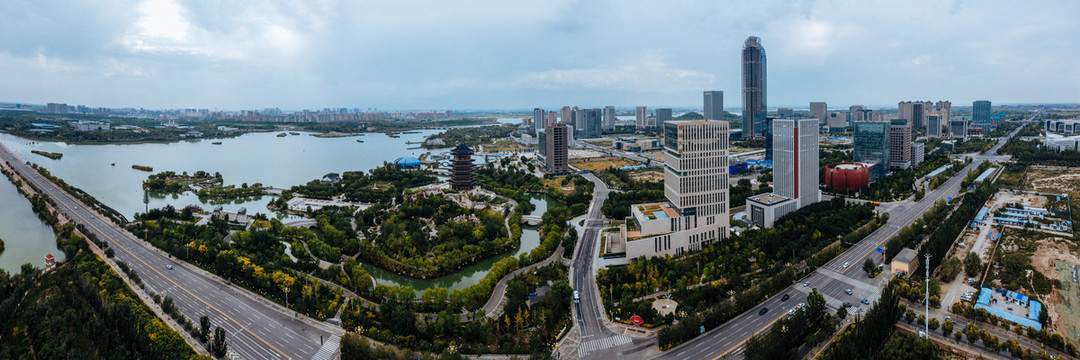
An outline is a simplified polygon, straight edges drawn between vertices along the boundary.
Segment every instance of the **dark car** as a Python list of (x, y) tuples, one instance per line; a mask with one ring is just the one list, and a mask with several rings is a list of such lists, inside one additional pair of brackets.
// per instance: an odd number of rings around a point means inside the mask
[(785, 294), (781, 297), (781, 301), (785, 301), (789, 299), (791, 297), (787, 294)]
[(759, 315), (763, 315), (767, 313), (768, 309), (767, 308), (763, 308), (759, 311)]
[(841, 305), (844, 307), (852, 307), (852, 304), (849, 302), (845, 302)]

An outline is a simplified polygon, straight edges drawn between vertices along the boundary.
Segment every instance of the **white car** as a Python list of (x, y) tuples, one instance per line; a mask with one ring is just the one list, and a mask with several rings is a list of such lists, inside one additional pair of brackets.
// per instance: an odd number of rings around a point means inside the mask
[(803, 284), (804, 287), (808, 287), (809, 286), (809, 282), (808, 281), (804, 281)]
[(852, 295), (853, 291), (849, 288), (847, 288), (846, 290), (845, 288), (845, 293), (849, 295)]
[(842, 266), (843, 269), (845, 269), (849, 267), (850, 266), (850, 262), (845, 262)]

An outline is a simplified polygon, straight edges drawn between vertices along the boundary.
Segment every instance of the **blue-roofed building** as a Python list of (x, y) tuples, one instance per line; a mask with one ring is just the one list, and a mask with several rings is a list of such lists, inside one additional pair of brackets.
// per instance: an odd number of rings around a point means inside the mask
[(945, 165), (936, 169), (924, 177), (926, 179), (932, 179), (937, 176), (941, 174), (948, 169), (952, 167), (952, 164), (948, 164), (950, 165)]
[(1036, 330), (1041, 330), (1042, 326), (1038, 319), (1042, 309), (1041, 303), (1021, 294), (1011, 291), (998, 291), (999, 295), (994, 297), (995, 291), (987, 287), (982, 287), (974, 307), (977, 309), (985, 309), (988, 313), (1022, 326), (1032, 327)]
[(981, 174), (974, 180), (974, 184), (980, 184), (989, 178), (997, 169), (998, 168), (989, 168)]
[(420, 160), (414, 157), (399, 157), (393, 162), (404, 169), (415, 169), (420, 168), (422, 164)]

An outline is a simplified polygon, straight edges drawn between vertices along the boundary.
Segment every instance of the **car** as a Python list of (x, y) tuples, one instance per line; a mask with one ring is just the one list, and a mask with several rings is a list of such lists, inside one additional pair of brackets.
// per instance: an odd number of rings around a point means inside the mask
[(174, 267), (170, 264), (168, 264), (167, 266), (166, 264), (167, 269), (172, 270), (173, 268)]
[(841, 304), (843, 305), (841, 306), (846, 307), (852, 307), (852, 304), (849, 302), (845, 302)]
[(759, 315), (764, 315), (766, 312), (767, 314), (768, 308), (763, 308), (759, 311)]
[(845, 262), (842, 266), (843, 269), (845, 269), (849, 267), (850, 266), (850, 262)]
[(803, 284), (804, 287), (808, 287), (810, 283), (808, 282), (810, 281), (804, 281)]
[(785, 294), (781, 297), (781, 301), (785, 301), (789, 299), (791, 297), (787, 294)]
[(797, 308), (801, 308), (805, 307), (805, 303), (799, 303), (797, 306)]
[(864, 305), (865, 304), (869, 305), (870, 303), (870, 301), (866, 298), (865, 297), (861, 299), (861, 301)]
[(573, 293), (573, 302), (575, 303), (579, 303), (580, 301), (579, 293), (576, 289)]
[(794, 315), (797, 310), (796, 308), (793, 308), (788, 311), (788, 315)]
[(848, 289), (845, 289), (845, 293), (848, 295), (852, 295), (853, 293), (853, 292), (850, 288), (846, 288)]
[(952, 320), (951, 316), (946, 316), (945, 319), (947, 321), (952, 321)]

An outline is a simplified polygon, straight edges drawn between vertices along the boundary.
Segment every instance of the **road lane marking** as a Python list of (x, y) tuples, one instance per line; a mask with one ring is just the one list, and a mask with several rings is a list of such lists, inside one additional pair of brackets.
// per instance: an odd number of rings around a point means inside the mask
[[(224, 312), (197, 295), (187, 289), (182, 287), (170, 278), (137, 256), (125, 247), (118, 244), (114, 244), (122, 250), (126, 252), (135, 259), (152, 271), (190, 295), (204, 304), (218, 312), (238, 325), (241, 323)], [(290, 358), (288, 355), (261, 337), (256, 334), (248, 332), (257, 339), (268, 346), (285, 358)], [(88, 220), (87, 225), (100, 232), (105, 233), (101, 229)], [(136, 244), (137, 247), (142, 245)], [(117, 241), (112, 242), (117, 243)]]

